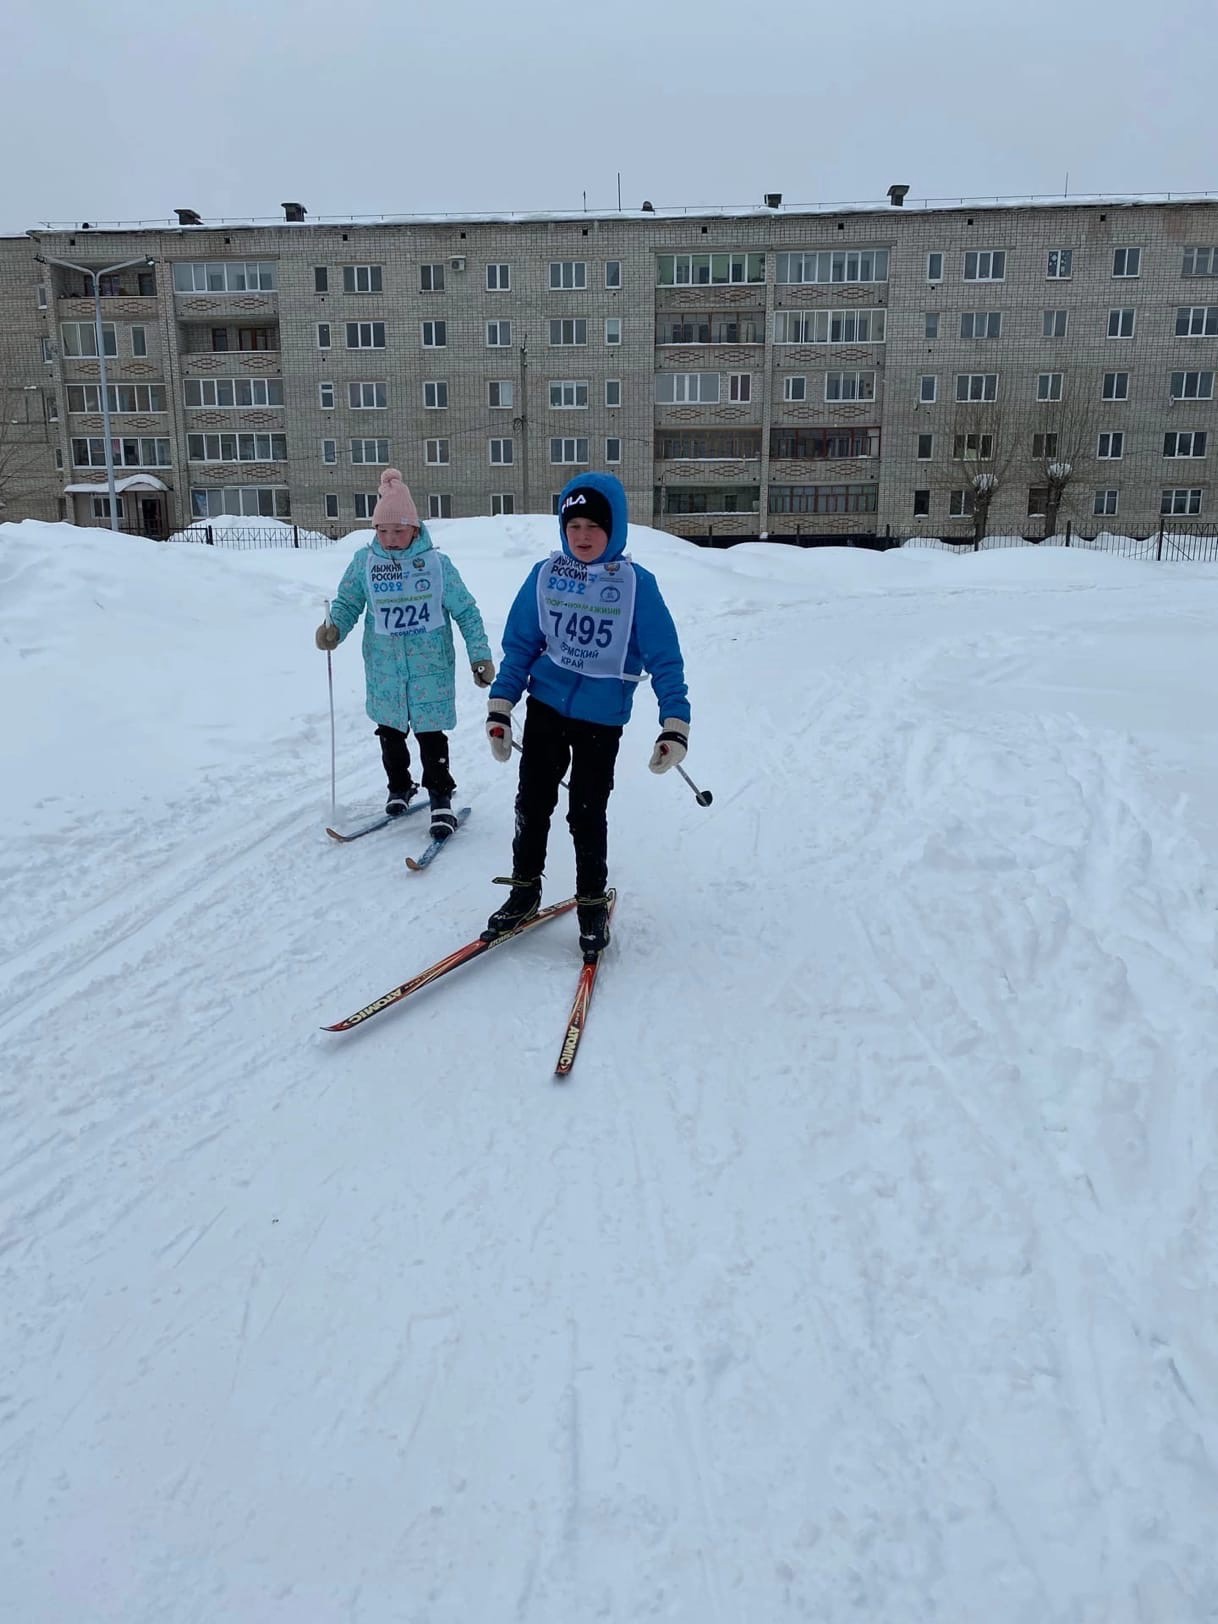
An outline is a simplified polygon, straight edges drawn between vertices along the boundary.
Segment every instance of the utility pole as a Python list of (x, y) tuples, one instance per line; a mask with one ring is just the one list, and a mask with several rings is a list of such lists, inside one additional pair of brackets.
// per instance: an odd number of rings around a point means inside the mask
[(155, 263), (151, 257), (141, 256), (95, 271), (74, 263), (37, 254), (33, 257), (39, 263), (71, 269), (91, 281), (94, 310), (95, 339), (99, 364), (100, 393), (103, 422), (105, 463), (108, 483), (110, 529), (115, 532), (119, 530), (108, 390), (108, 380), (101, 313), (99, 279), (136, 264), (151, 266)]
[(523, 332), (519, 351), (519, 383), (520, 395), (519, 412), (514, 421), (514, 426), (519, 429), (521, 440), (522, 474), (522, 506), (525, 513), (531, 512), (530, 495), (530, 465), (528, 403), (527, 398), (528, 364), (527, 332)]

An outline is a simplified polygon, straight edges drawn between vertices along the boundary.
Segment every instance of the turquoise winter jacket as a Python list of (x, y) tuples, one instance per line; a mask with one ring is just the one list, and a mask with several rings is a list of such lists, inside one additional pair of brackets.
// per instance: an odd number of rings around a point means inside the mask
[(454, 641), (450, 621), (457, 620), (471, 664), (491, 658), (490, 647), (477, 605), (451, 559), (435, 550), (425, 525), (409, 547), (390, 553), (375, 540), (354, 553), (331, 606), (331, 618), (343, 641), (367, 608), (367, 563), (370, 554), (378, 558), (411, 558), (432, 551), (444, 569), (443, 624), (435, 630), (411, 636), (396, 637), (377, 634), (372, 615), (365, 615), (363, 647), (366, 681), (366, 713), (375, 723), (408, 732), (446, 731), (456, 725)]

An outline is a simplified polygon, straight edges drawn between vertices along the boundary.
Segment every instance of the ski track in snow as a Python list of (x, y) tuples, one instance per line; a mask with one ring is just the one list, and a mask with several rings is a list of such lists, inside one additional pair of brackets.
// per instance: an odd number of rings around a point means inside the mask
[[(1107, 570), (1013, 588), (952, 558), (911, 584), (849, 595), (812, 576), (742, 573), (672, 555), (658, 566), (687, 642), (695, 707), (694, 776), (716, 790), (713, 809), (645, 771), (651, 696), (625, 738), (610, 828), (621, 904), (574, 1077), (549, 1084), (577, 967), (572, 920), (557, 921), (340, 1040), (316, 1032), (477, 932), (505, 860), (513, 778), (485, 760), (476, 705), (466, 698), (452, 753), (476, 816), (425, 877), (404, 871), (420, 832), (394, 828), (342, 849), (319, 832), (328, 808), (299, 801), (326, 753), (316, 709), (258, 760), (208, 775), (205, 793), (125, 828), (116, 815), (47, 838), (32, 813), (4, 875), (15, 921), (0, 968), (0, 1278), (6, 1309), (0, 1366), (0, 1620), (103, 1624), (663, 1621), (667, 1623), (1188, 1624), (1218, 1617), (1218, 1356), (1218, 1193), (1214, 854), (1161, 791), (1158, 745), (1081, 716), (1045, 673), (1054, 649), (1121, 638), (1159, 613), (1183, 636), (1212, 616), (1218, 583)], [(375, 744), (351, 703), (340, 759), (344, 795), (375, 805)], [(556, 823), (549, 895), (570, 886), (570, 851)], [(1037, 681), (1043, 701), (1009, 702)]]

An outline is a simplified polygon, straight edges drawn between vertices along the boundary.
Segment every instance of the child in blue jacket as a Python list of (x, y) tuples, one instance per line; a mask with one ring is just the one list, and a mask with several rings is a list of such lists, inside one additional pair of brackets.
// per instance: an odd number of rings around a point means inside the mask
[(487, 731), (494, 759), (506, 764), (512, 753), (512, 709), (527, 687), (529, 694), (523, 731), (510, 895), (488, 921), (486, 939), (525, 922), (538, 912), (550, 824), (562, 777), (570, 765), (568, 820), (575, 851), (580, 945), (586, 957), (596, 956), (608, 944), (607, 807), (622, 730), (630, 715), (635, 686), (648, 672), (658, 701), (661, 729), (648, 766), (659, 774), (679, 763), (686, 755), (690, 717), (682, 656), (675, 627), (654, 576), (626, 556), (628, 517), (625, 490), (614, 475), (588, 473), (571, 480), (559, 499), (561, 550), (534, 567), (516, 596), (505, 627), (501, 667), (489, 695)]

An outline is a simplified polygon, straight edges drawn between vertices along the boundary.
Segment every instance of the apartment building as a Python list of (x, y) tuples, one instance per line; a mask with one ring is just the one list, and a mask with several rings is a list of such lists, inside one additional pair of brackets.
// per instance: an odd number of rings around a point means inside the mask
[(635, 515), (686, 536), (967, 534), (979, 514), (990, 531), (1082, 525), (1148, 531), (1161, 522), (1218, 525), (1218, 490), (1209, 479), (1218, 349), (1218, 200), (1092, 200), (905, 207), (899, 187), (884, 205), (798, 209), (771, 198), (758, 209), (308, 223), (294, 204), (283, 222), (176, 226), (42, 230), (0, 244), (7, 388), (34, 396), (45, 440), (36, 488), (19, 499), (29, 511), (108, 523), (99, 366), (91, 289), (79, 271), (132, 262), (100, 281), (114, 456), (124, 525), (161, 535), (197, 516), (270, 514), (339, 534), (367, 520), (383, 466), (399, 465), (432, 518), (545, 510), (579, 467), (609, 468), (624, 479)]

